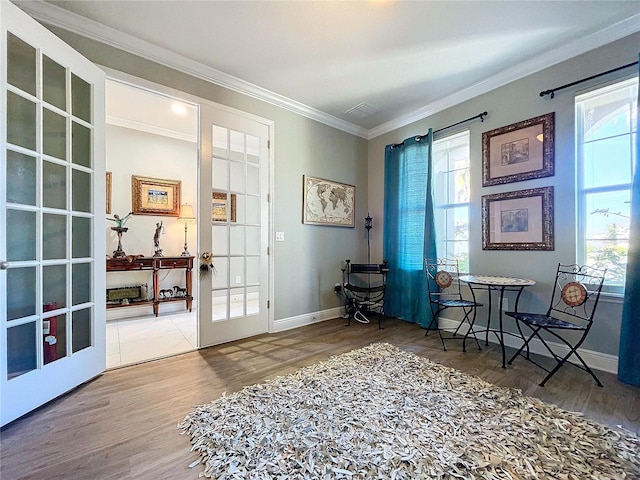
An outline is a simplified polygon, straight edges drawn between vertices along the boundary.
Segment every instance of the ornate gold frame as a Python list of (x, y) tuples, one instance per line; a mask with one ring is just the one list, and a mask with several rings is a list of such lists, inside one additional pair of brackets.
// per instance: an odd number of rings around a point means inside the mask
[(177, 180), (168, 180), (132, 175), (132, 210), (134, 214), (140, 215), (171, 216), (178, 217), (180, 210), (181, 181)]

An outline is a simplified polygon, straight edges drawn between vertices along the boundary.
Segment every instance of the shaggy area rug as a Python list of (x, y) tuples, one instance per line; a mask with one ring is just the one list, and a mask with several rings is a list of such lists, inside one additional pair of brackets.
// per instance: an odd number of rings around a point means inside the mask
[(192, 450), (200, 453), (204, 466), (203, 476), (220, 479), (505, 479), (611, 480), (640, 478), (640, 438), (629, 432), (617, 431), (522, 394), (519, 390), (496, 387), (480, 379), (437, 364), (387, 344), (374, 344), (298, 371), (220, 398), (196, 409), (178, 426), (191, 436)]

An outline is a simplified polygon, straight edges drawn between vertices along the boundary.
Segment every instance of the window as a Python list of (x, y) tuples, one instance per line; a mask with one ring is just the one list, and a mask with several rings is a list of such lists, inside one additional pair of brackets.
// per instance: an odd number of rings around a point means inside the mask
[(470, 172), (469, 145), (469, 131), (443, 138), (433, 142), (433, 186), (435, 221), (438, 257), (454, 258), (458, 260), (460, 272), (469, 272), (469, 250), (468, 246), (469, 228)]
[(607, 291), (621, 293), (624, 287), (627, 255), (629, 239), (631, 186), (636, 153), (634, 148), (637, 132), (637, 100), (638, 82), (635, 78), (605, 87), (576, 97), (578, 218), (578, 262), (608, 269), (605, 284)]

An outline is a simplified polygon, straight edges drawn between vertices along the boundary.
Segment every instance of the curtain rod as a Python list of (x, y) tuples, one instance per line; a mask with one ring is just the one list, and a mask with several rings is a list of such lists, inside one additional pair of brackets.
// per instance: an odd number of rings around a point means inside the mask
[(544, 97), (545, 95), (549, 95), (552, 100), (555, 96), (555, 92), (578, 84), (584, 82), (624, 69), (638, 64), (638, 62), (636, 61), (607, 71), (584, 78), (555, 88), (539, 92), (540, 97)]
[[(483, 123), (484, 117), (488, 115), (487, 111), (481, 113), (474, 116), (453, 124), (441, 128), (432, 132), (434, 134), (453, 127), (470, 121), (479, 118)], [(404, 140), (403, 142), (396, 144), (391, 144), (391, 148), (395, 148), (404, 144)], [(415, 137), (417, 141), (427, 136), (427, 134), (419, 135)]]

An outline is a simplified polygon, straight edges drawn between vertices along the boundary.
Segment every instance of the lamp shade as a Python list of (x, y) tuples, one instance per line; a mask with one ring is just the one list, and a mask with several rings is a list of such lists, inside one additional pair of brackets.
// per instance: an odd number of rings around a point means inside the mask
[(181, 205), (180, 214), (178, 218), (179, 221), (187, 223), (195, 223), (196, 219), (195, 215), (194, 214), (192, 206), (188, 204), (183, 204), (185, 205)]

